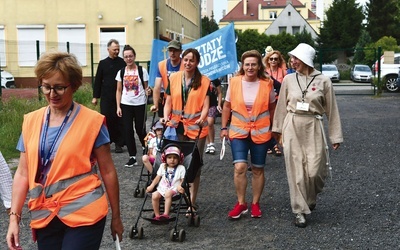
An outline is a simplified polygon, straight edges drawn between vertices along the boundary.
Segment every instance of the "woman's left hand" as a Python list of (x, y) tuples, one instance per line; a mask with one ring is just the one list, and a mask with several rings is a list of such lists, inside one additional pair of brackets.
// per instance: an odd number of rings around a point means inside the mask
[(217, 109), (219, 113), (222, 113), (222, 107), (221, 106), (217, 106)]
[(146, 95), (149, 96), (151, 95), (152, 91), (153, 90), (149, 87), (147, 87), (146, 91)]
[(195, 123), (200, 126), (202, 127), (204, 124), (204, 120), (202, 119), (198, 119), (198, 121), (197, 119)]

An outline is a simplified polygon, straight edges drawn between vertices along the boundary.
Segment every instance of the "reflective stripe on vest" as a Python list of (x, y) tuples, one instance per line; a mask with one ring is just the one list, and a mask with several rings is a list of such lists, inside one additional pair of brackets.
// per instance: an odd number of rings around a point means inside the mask
[[(78, 176), (75, 176), (69, 179), (61, 180), (56, 183), (50, 185), (50, 186), (46, 187), (44, 193), (46, 198), (51, 197), (53, 194), (63, 190), (67, 188), (71, 185), (87, 176), (91, 175), (92, 174), (96, 174), (96, 166), (93, 166), (91, 171), (87, 173), (82, 174)], [(39, 197), (42, 193), (43, 191), (43, 186), (38, 186), (29, 191), (29, 194), (31, 199), (35, 199)]]
[[(239, 113), (235, 111), (232, 111), (232, 116), (235, 117), (241, 121), (248, 124), (247, 128), (250, 128), (251, 134), (255, 136), (263, 134), (268, 132), (270, 127), (270, 126), (257, 127), (254, 125), (254, 121), (270, 116), (269, 112), (268, 110), (263, 112), (257, 116), (251, 116), (248, 118), (245, 117)], [(248, 134), (248, 130), (241, 128), (238, 127), (234, 125), (231, 125), (230, 128), (233, 131), (243, 135), (243, 136), (247, 136)]]
[[(101, 185), (94, 190), (68, 204), (58, 204), (54, 201), (54, 207), (56, 207), (60, 206), (60, 208), (57, 213), (57, 215), (61, 218), (71, 214), (72, 213), (86, 206), (99, 199), (103, 196), (104, 192), (104, 191)], [(42, 209), (44, 210), (36, 210), (30, 211), (31, 216), (32, 220), (37, 220), (44, 219), (48, 217), (53, 213), (47, 209)]]
[[(192, 89), (189, 94), (185, 107), (183, 109), (182, 98), (182, 79), (184, 72), (180, 71), (170, 75), (170, 82), (171, 110), (170, 126), (177, 127), (180, 121), (183, 123), (185, 131), (184, 130), (185, 135), (192, 139), (196, 138), (200, 130), (200, 128), (195, 122), (201, 115), (203, 105), (209, 88), (210, 80), (206, 76), (202, 76), (201, 81), (201, 86), (196, 90)], [(207, 136), (208, 132), (208, 127), (205, 122), (201, 131), (200, 138)]]
[[(57, 215), (65, 225), (72, 227), (91, 225), (105, 216), (108, 211), (108, 206), (106, 196), (102, 190), (101, 179), (96, 172), (92, 164), (89, 160), (94, 148), (87, 145), (94, 145), (96, 139), (105, 121), (104, 116), (79, 104), (80, 109), (59, 146), (48, 175), (48, 177), (44, 185), (35, 182), (39, 157), (38, 151), (42, 124), (46, 108), (25, 115), (22, 130), (26, 152), (26, 156), (28, 168), (29, 192), (30, 198), (28, 203), (28, 207), (32, 216), (30, 227), (37, 229), (46, 227), (51, 220)], [(61, 210), (63, 214), (63, 218), (59, 213)], [(74, 150), (79, 147), (78, 151)]]
[(244, 103), (244, 94), (242, 88), (242, 76), (236, 76), (231, 79), (230, 88), (232, 113), (232, 117), (228, 135), (232, 138), (245, 138), (250, 134), (253, 141), (257, 144), (266, 142), (271, 139), (270, 125), (269, 100), (270, 91), (272, 90), (272, 82), (267, 80), (260, 80), (259, 90), (254, 101), (251, 114), (249, 114)]

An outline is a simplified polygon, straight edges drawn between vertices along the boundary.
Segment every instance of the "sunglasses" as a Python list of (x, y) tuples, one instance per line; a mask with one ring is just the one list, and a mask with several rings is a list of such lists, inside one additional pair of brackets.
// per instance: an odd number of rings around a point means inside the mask
[(280, 59), (277, 57), (271, 57), (270, 56), (269, 61), (277, 61)]

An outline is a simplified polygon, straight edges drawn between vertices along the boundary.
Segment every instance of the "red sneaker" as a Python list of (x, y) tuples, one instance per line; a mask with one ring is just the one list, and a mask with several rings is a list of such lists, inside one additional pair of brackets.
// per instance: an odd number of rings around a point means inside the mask
[(251, 207), (251, 217), (254, 218), (261, 218), (262, 214), (261, 210), (260, 209), (259, 203), (255, 203), (257, 204), (252, 204)]
[(239, 219), (242, 214), (246, 214), (248, 211), (247, 203), (240, 205), (239, 202), (237, 202), (234, 208), (229, 212), (228, 217), (234, 219)]

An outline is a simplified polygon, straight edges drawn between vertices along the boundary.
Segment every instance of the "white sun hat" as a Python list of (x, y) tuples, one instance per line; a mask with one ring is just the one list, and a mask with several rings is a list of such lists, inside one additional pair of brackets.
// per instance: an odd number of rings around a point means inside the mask
[(309, 45), (304, 43), (300, 43), (295, 49), (289, 52), (288, 51), (289, 56), (293, 56), (296, 57), (304, 63), (309, 66), (313, 68), (314, 68), (313, 59), (314, 61), (315, 54), (315, 50), (313, 47)]

